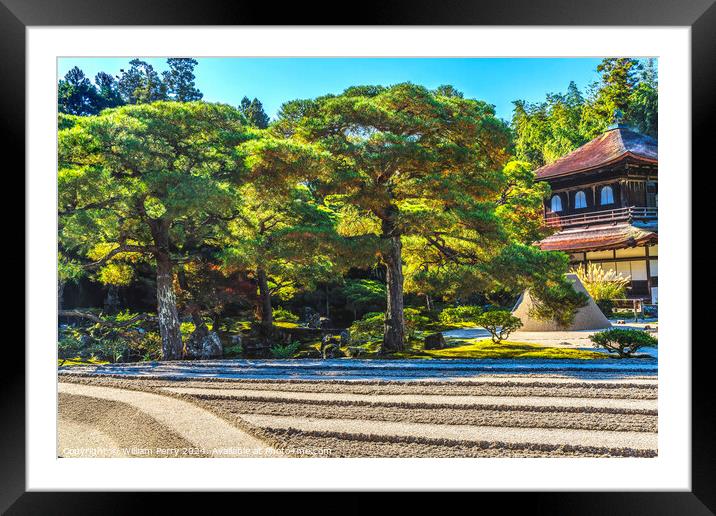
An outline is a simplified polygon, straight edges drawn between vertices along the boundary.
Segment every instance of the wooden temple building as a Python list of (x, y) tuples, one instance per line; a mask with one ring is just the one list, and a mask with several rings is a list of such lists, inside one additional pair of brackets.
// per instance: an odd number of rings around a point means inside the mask
[(545, 201), (545, 220), (547, 225), (556, 229), (555, 233), (537, 243), (543, 250), (559, 250), (569, 254), (572, 265), (598, 263), (605, 269), (612, 269), (632, 279), (627, 296), (658, 303), (658, 213), (657, 209), (658, 169), (657, 141), (620, 124), (615, 124), (603, 134), (556, 161), (536, 170), (536, 180), (549, 182), (552, 190), (551, 197)]

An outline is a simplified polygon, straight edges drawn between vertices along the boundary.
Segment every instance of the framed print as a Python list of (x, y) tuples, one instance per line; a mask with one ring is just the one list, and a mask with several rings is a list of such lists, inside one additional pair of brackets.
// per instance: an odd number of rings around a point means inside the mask
[[(70, 0), (59, 3), (1, 0), (1, 36), (6, 53), (2, 106), (8, 156), (21, 156), (26, 174), (26, 333), (24, 363), (14, 351), (3, 391), (5, 438), (2, 443), (3, 507), (11, 513), (92, 513), (99, 503), (132, 512), (144, 499), (121, 491), (243, 491), (468, 491), (550, 514), (712, 514), (715, 509), (709, 347), (693, 343), (692, 271), (704, 276), (709, 266), (692, 259), (692, 170), (707, 169), (705, 136), (712, 105), (715, 9), (708, 0), (684, 3), (586, 2), (579, 6), (455, 2), (439, 6), (390, 4), (361, 9), (349, 22), (250, 6), (179, 2), (170, 10), (129, 0), (101, 8)], [(345, 496), (357, 507), (367, 503), (355, 493)]]

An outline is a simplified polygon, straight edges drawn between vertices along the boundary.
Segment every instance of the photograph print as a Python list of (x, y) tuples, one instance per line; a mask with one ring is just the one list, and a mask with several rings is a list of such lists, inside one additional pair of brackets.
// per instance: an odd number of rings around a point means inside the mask
[(383, 457), (390, 458), (654, 458), (658, 456), (658, 59), (647, 57), (569, 58), (205, 58), (67, 57), (57, 59), (57, 211), (58, 399), (57, 456), (61, 458)]

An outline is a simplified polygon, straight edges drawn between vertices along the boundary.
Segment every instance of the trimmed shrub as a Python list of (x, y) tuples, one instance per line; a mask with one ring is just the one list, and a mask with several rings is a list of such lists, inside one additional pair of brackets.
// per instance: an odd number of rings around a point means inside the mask
[(492, 341), (497, 344), (508, 338), (510, 334), (518, 329), (523, 325), (519, 318), (512, 315), (511, 312), (504, 310), (496, 310), (483, 313), (478, 319), (477, 323), (488, 331), (491, 335)]
[(590, 340), (594, 343), (594, 347), (604, 348), (611, 353), (615, 353), (621, 358), (626, 358), (630, 357), (641, 348), (646, 347), (657, 347), (658, 340), (645, 331), (619, 328), (613, 328), (591, 335)]
[(614, 302), (609, 299), (603, 299), (595, 302), (604, 315), (608, 318), (613, 317), (614, 313)]
[(442, 310), (439, 315), (439, 321), (444, 324), (475, 323), (482, 314), (483, 312), (480, 307), (476, 306), (464, 305), (466, 306), (447, 307)]
[(288, 310), (281, 308), (277, 308), (273, 310), (273, 317), (274, 321), (281, 322), (297, 323), (299, 320), (299, 316), (293, 313)]
[[(381, 312), (371, 312), (364, 315), (362, 319), (354, 321), (349, 330), (352, 342), (357, 343), (364, 343), (373, 340), (382, 339), (384, 332), (384, 322), (385, 314)], [(412, 339), (416, 337), (416, 332), (427, 330), (432, 322), (429, 317), (422, 315), (421, 311), (413, 308), (404, 308), (404, 316), (406, 335), (407, 339)]]
[(384, 314), (380, 312), (369, 312), (362, 317), (362, 319), (354, 321), (349, 330), (352, 342), (357, 343), (362, 343), (382, 338), (384, 330)]
[(427, 330), (432, 321), (428, 317), (423, 315), (419, 310), (412, 308), (404, 308), (404, 316), (406, 336), (408, 339), (412, 339), (416, 337), (416, 332)]

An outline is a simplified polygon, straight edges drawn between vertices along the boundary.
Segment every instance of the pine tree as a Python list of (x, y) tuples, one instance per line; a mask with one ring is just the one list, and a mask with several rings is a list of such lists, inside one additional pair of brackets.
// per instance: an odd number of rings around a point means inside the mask
[(121, 70), (122, 74), (119, 79), (118, 84), (118, 90), (125, 104), (140, 104), (153, 102), (163, 100), (168, 100), (167, 85), (160, 77), (152, 65), (139, 59), (132, 59), (129, 70)]
[(233, 215), (233, 207), (240, 202), (238, 188), (249, 179), (235, 147), (248, 138), (242, 124), (243, 118), (238, 111), (228, 106), (202, 103), (157, 102), (104, 110), (97, 116), (64, 119), (59, 135), (59, 167), (58, 182), (60, 217), (60, 241), (62, 248), (92, 260), (87, 266), (110, 278), (131, 274), (138, 263), (149, 262), (156, 268), (157, 311), (164, 360), (182, 358), (183, 350), (174, 284), (177, 261), (191, 260), (192, 254), (216, 241)]
[(163, 72), (163, 80), (166, 86), (167, 93), (170, 99), (181, 102), (186, 102), (200, 100), (203, 98), (203, 94), (196, 88), (194, 70), (198, 63), (195, 59), (189, 58), (168, 58), (167, 63), (170, 69), (167, 71)]
[(89, 115), (97, 113), (100, 109), (99, 104), (99, 95), (96, 88), (85, 75), (83, 71), (75, 66), (70, 70), (58, 84), (58, 112), (73, 115)]
[[(300, 141), (311, 142), (330, 154), (333, 160), (331, 171), (316, 181), (317, 190), (333, 196), (340, 217), (339, 228), (346, 236), (375, 236), (375, 252), (386, 272), (386, 313), (382, 353), (404, 350), (406, 338), (403, 307), (404, 265), (407, 260), (409, 271), (420, 260), (447, 268), (462, 269), (482, 278), (497, 278), (524, 286), (537, 275), (559, 285), (567, 261), (514, 242), (497, 209), (503, 196), (509, 194), (509, 175), (502, 169), (508, 158), (509, 129), (495, 115), (493, 106), (480, 101), (436, 94), (416, 85), (407, 83), (388, 87), (363, 86), (346, 90), (343, 94), (284, 104), (275, 129)], [(519, 259), (523, 266), (527, 261), (536, 268), (525, 268), (508, 278), (500, 272), (511, 259)]]
[(251, 126), (261, 129), (267, 128), (269, 124), (269, 118), (264, 110), (261, 102), (256, 98), (249, 100), (248, 97), (243, 97), (240, 104), (240, 109)]
[(124, 104), (124, 102), (120, 94), (117, 81), (113, 76), (104, 72), (99, 72), (95, 77), (95, 83), (97, 87), (99, 97), (100, 109), (117, 107)]

